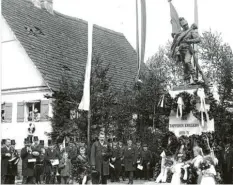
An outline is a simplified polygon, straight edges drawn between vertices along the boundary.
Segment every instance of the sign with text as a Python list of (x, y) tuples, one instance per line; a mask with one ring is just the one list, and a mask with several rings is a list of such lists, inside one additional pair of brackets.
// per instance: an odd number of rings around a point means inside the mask
[(203, 132), (210, 132), (214, 131), (214, 120), (209, 121), (209, 124), (205, 123), (205, 127), (202, 127), (200, 121), (195, 117), (194, 117), (192, 113), (189, 114), (186, 120), (182, 120), (182, 119), (176, 117), (176, 113), (172, 111), (172, 112), (169, 118), (169, 131), (173, 132), (177, 137), (179, 137), (183, 135), (189, 136), (194, 134), (199, 135)]

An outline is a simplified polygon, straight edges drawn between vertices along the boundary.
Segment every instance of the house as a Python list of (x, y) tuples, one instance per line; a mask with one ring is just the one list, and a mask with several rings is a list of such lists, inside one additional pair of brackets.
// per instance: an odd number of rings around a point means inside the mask
[[(48, 117), (52, 115), (52, 108), (51, 103), (43, 95), (50, 94), (54, 91), (59, 91), (59, 84), (63, 70), (68, 70), (72, 77), (72, 80), (80, 80), (85, 69), (87, 54), (87, 22), (79, 19), (70, 17), (59, 13), (53, 10), (53, 0), (2, 0), (2, 89), (1, 112), (2, 122), (1, 126), (2, 138), (8, 138), (15, 139), (17, 143), (15, 148), (22, 148), (24, 139), (27, 137), (29, 124), (32, 123), (35, 125), (35, 135), (44, 140), (46, 146), (48, 138), (44, 133), (52, 130)], [(113, 78), (114, 87), (121, 88), (124, 84), (131, 85), (134, 83), (137, 72), (136, 52), (127, 40), (123, 34), (95, 25), (93, 31), (93, 54), (99, 55), (103, 61), (103, 65), (110, 65), (109, 73)]]

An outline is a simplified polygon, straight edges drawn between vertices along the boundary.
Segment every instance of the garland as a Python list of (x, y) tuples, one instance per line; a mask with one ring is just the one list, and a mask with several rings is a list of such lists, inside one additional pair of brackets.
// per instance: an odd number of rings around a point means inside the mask
[(30, 123), (28, 129), (28, 133), (29, 135), (33, 135), (36, 129), (35, 130), (35, 125), (32, 123)]
[[(177, 95), (174, 99), (172, 98), (171, 97), (169, 93), (164, 94), (163, 97), (161, 97), (159, 104), (158, 103), (160, 113), (166, 116), (169, 116), (172, 109), (175, 112), (177, 112), (178, 103), (178, 98), (181, 97), (183, 101), (182, 112), (182, 118), (180, 119), (184, 120), (188, 118), (187, 117), (192, 110), (193, 115), (200, 121), (201, 121), (201, 113), (197, 108), (196, 104), (200, 102), (200, 98), (197, 94), (197, 90), (196, 90), (193, 95), (186, 92), (182, 92)], [(211, 92), (207, 92), (206, 94), (207, 104), (211, 105), (210, 106), (210, 108), (208, 112), (209, 118), (210, 120), (213, 119), (216, 114), (218, 110), (218, 108), (216, 100), (215, 100), (213, 95)], [(203, 114), (204, 121), (208, 121), (207, 120), (206, 114)]]

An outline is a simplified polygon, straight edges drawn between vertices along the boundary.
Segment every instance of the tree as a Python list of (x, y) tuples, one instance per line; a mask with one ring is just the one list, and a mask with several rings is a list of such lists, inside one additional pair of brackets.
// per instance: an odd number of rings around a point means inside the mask
[[(48, 133), (54, 141), (60, 140), (62, 141), (64, 137), (82, 137), (87, 138), (87, 112), (78, 110), (78, 106), (81, 100), (83, 92), (83, 80), (78, 81), (74, 81), (69, 71), (65, 70), (63, 73), (59, 91), (54, 92), (51, 97), (47, 97), (53, 99), (53, 116), (51, 120), (53, 130), (52, 133)], [(118, 90), (113, 87), (111, 80), (111, 77), (108, 73), (109, 69), (109, 65), (104, 65), (100, 57), (94, 56), (92, 62), (91, 85), (91, 100), (90, 104), (91, 114), (91, 135), (93, 136), (92, 140), (96, 136), (98, 131), (104, 127), (105, 133), (111, 133), (115, 128), (116, 124), (113, 124), (116, 117), (116, 113), (114, 110), (116, 102)]]

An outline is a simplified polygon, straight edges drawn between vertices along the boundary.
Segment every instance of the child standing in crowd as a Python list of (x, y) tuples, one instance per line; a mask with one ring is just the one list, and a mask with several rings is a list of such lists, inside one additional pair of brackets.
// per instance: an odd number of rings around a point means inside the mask
[(90, 168), (88, 158), (86, 154), (86, 150), (85, 147), (80, 147), (79, 152), (80, 153), (77, 157), (75, 161), (73, 174), (75, 178), (77, 175), (77, 177), (76, 181), (80, 184), (87, 184), (91, 178), (90, 177)]
[(61, 169), (60, 173), (61, 177), (61, 183), (64, 184), (68, 184), (69, 180), (69, 177), (71, 177), (71, 162), (69, 158), (68, 160), (68, 153), (65, 152), (63, 155), (63, 156), (60, 162), (59, 167)]
[(201, 185), (213, 185), (217, 184), (215, 182), (215, 177), (216, 173), (214, 165), (214, 159), (213, 161), (212, 157), (208, 156), (206, 158), (205, 156), (203, 162), (201, 166), (202, 166), (202, 174)]

